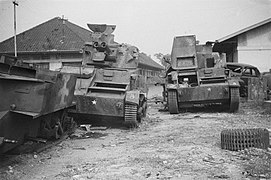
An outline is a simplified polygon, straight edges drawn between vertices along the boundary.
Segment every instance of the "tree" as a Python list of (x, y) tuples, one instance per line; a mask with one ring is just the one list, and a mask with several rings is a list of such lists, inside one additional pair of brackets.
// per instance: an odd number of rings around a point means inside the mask
[(167, 67), (169, 65), (170, 61), (170, 54), (167, 54), (165, 55), (161, 53), (155, 53), (154, 55), (160, 62), (164, 67)]

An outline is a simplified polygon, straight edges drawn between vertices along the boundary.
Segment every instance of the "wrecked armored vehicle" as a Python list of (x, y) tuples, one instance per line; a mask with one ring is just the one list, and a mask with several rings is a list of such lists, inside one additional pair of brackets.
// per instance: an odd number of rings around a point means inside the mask
[(225, 64), (225, 68), (231, 70), (231, 73), (232, 77), (237, 77), (239, 81), (240, 87), (239, 92), (240, 90), (240, 97), (243, 97), (248, 98), (249, 94), (248, 88), (249, 90), (249, 85), (254, 78), (254, 81), (260, 81), (261, 74), (258, 69), (257, 67), (248, 64), (238, 63), (228, 62), (226, 63)]
[(170, 113), (173, 114), (179, 113), (179, 109), (182, 108), (192, 107), (199, 104), (201, 105), (220, 104), (225, 106), (231, 112), (236, 112), (239, 107), (239, 85), (238, 80), (232, 79), (230, 77), (230, 71), (222, 67), (216, 67), (214, 58), (212, 54), (212, 45), (196, 45), (196, 38), (193, 34), (192, 36), (179, 36), (174, 38), (171, 56), (170, 65), (166, 73), (166, 80), (165, 93), (167, 101), (166, 105)]
[[(112, 33), (116, 26), (112, 25), (104, 25), (88, 24), (88, 27), (93, 31), (91, 34), (91, 41), (85, 43), (83, 50), (83, 62), (81, 67), (77, 67), (77, 83), (75, 93), (75, 97), (77, 106), (76, 110), (71, 112), (77, 120), (100, 120), (106, 117), (121, 119), (123, 119), (124, 124), (131, 126), (137, 126), (142, 117), (146, 115), (147, 103), (146, 95), (147, 93), (146, 81), (144, 77), (139, 74), (139, 69), (137, 68), (138, 60), (138, 50), (136, 47), (125, 44), (119, 44), (114, 41), (114, 36)], [(62, 67), (67, 68), (75, 69), (75, 67)]]
[(74, 125), (72, 118), (67, 116), (67, 109), (74, 106), (72, 103), (76, 80), (74, 76), (57, 72), (45, 71), (38, 71), (25, 65), (18, 63), (15, 57), (2, 56), (0, 62), (0, 97), (1, 101), (0, 106), (0, 154), (4, 153), (17, 147), (22, 144), (26, 140), (37, 140), (40, 138), (44, 139), (43, 143), (48, 139), (58, 139)]

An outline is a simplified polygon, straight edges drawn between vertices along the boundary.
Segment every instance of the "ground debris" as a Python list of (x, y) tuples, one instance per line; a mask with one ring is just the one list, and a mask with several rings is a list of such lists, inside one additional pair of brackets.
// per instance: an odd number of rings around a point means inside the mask
[(239, 156), (241, 160), (245, 161), (243, 165), (245, 170), (245, 173), (247, 177), (249, 176), (253, 177), (264, 178), (268, 179), (271, 178), (271, 152), (267, 150), (254, 148), (250, 148), (248, 149), (247, 149), (240, 151), (238, 156)]
[(80, 129), (76, 129), (76, 131), (72, 134), (70, 136), (71, 139), (83, 139), (94, 138), (98, 138), (103, 137), (108, 135), (107, 133), (103, 133), (91, 131), (82, 130)]
[(86, 150), (86, 148), (84, 147), (74, 147), (71, 149), (78, 150)]
[(230, 177), (230, 176), (223, 174), (219, 175), (214, 175), (214, 178), (225, 179), (231, 178)]
[(91, 127), (90, 130), (103, 130), (103, 131), (108, 129), (108, 127), (104, 127), (100, 126), (102, 127)]
[(92, 125), (86, 124), (88, 125), (82, 124), (78, 127), (81, 129), (85, 131), (90, 131), (90, 129)]
[(145, 176), (147, 178), (149, 178), (151, 176), (151, 172), (147, 172)]
[[(270, 158), (269, 154), (271, 150), (252, 149), (241, 151), (231, 151), (221, 150), (220, 145), (220, 132), (225, 128), (229, 129), (236, 128), (252, 128), (256, 127), (271, 128), (269, 120), (266, 115), (258, 116), (256, 112), (249, 115), (249, 111), (257, 111), (253, 109), (241, 109), (240, 112), (235, 114), (211, 112), (186, 112), (175, 115), (171, 115), (167, 112), (156, 112), (162, 105), (153, 103), (151, 108), (148, 109), (147, 116), (142, 122), (140, 128), (131, 129), (115, 128), (109, 128), (105, 131), (99, 130), (95, 130), (91, 127), (89, 131), (77, 128), (70, 138), (55, 147), (38, 154), (37, 159), (33, 158), (33, 154), (28, 154), (13, 163), (5, 163), (0, 157), (0, 168), (2, 165), (2, 171), (0, 171), (0, 179), (67, 179), (71, 180), (88, 179), (197, 179), (270, 179)], [(9, 173), (10, 169), (14, 173)]]
[(63, 171), (57, 175), (55, 176), (58, 177), (64, 177), (65, 179), (68, 178), (74, 180), (80, 180), (91, 179), (91, 173), (94, 173), (98, 170), (96, 169), (95, 168), (95, 163), (86, 162), (82, 164), (71, 165), (71, 164), (66, 165), (65, 169), (67, 170)]
[(208, 156), (204, 157), (202, 160), (205, 162), (217, 164), (221, 164), (225, 162), (225, 160), (221, 159), (216, 159), (211, 155), (208, 154)]

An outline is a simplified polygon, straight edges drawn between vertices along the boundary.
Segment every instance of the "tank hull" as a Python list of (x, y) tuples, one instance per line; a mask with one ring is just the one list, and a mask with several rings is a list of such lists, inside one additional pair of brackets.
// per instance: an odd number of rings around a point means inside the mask
[(124, 117), (124, 109), (125, 95), (108, 94), (98, 93), (94, 93), (86, 96), (81, 96), (83, 95), (76, 96), (77, 105), (77, 109), (76, 113), (81, 114), (86, 114), (103, 116), (120, 117)]
[(227, 83), (222, 83), (224, 84), (220, 84), (200, 86), (195, 87), (181, 88), (177, 89), (178, 95), (178, 102), (180, 105), (181, 106), (187, 104), (200, 104), (219, 103), (226, 102), (228, 101), (230, 96), (229, 93), (229, 87)]
[[(139, 108), (143, 106), (143, 102), (146, 102), (146, 94), (147, 88), (144, 89), (140, 83), (146, 85), (139, 76), (137, 70), (133, 69), (123, 69), (113, 68), (115, 69), (106, 68), (100, 69), (96, 68), (92, 76), (86, 79), (78, 79), (76, 84), (80, 84), (83, 86), (87, 84), (84, 88), (80, 88), (80, 85), (76, 86), (78, 87), (75, 92), (76, 109), (70, 111), (71, 115), (75, 118), (77, 122), (88, 122), (90, 123), (97, 122), (97, 119), (106, 119), (109, 117), (115, 120), (119, 120), (125, 123), (129, 121), (130, 115), (126, 113), (131, 109), (132, 116), (136, 116), (135, 122), (137, 121), (137, 117), (147, 109), (146, 105), (144, 105), (144, 109)], [(137, 111), (132, 110), (135, 106)], [(134, 107), (127, 106), (129, 105)]]
[(38, 71), (34, 69), (15, 65), (12, 65), (5, 62), (0, 62), (0, 97), (1, 101), (0, 108), (0, 153), (4, 153), (17, 147), (29, 138), (37, 138), (39, 137), (48, 139), (57, 138), (66, 130), (66, 122), (71, 122), (71, 119), (67, 117), (66, 110), (74, 106), (72, 102), (73, 100), (76, 78), (72, 75), (54, 72), (49, 72)]

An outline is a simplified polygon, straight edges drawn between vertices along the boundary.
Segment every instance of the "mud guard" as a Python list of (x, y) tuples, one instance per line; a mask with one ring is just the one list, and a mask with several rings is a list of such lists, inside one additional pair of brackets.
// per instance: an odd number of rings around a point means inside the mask
[(127, 91), (125, 99), (125, 104), (134, 104), (139, 105), (140, 93), (141, 92), (137, 90), (133, 90), (131, 91)]
[(139, 105), (140, 97), (140, 91), (136, 90), (132, 90), (134, 91), (129, 91), (126, 93), (125, 102), (124, 122), (125, 123), (127, 127), (138, 127), (137, 114), (138, 114), (137, 110)]

